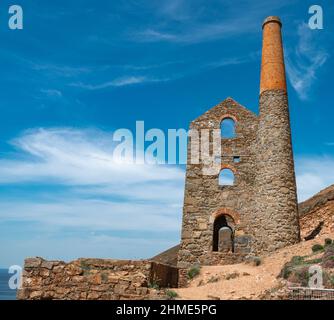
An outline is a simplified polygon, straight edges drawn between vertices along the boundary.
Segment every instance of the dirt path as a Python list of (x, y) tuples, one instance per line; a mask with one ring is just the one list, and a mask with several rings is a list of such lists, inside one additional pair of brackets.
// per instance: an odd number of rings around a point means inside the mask
[(323, 244), (325, 238), (334, 238), (334, 232), (317, 238), (313, 240), (297, 244), (280, 250), (268, 256), (262, 257), (262, 262), (260, 266), (252, 266), (244, 264), (217, 266), (210, 266), (202, 267), (200, 274), (190, 283), (189, 287), (174, 290), (178, 293), (180, 299), (219, 299), (223, 300), (236, 299), (257, 299), (268, 290), (279, 286), (280, 281), (277, 277), (281, 270), (283, 265), (287, 262), (294, 256), (304, 256), (312, 253), (311, 249), (314, 244), (319, 243)]

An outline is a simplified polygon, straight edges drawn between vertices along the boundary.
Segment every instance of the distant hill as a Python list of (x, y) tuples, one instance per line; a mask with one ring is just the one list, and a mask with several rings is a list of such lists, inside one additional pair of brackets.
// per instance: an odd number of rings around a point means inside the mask
[(327, 202), (332, 201), (334, 200), (334, 185), (332, 185), (324, 189), (307, 200), (299, 204), (299, 213), (300, 217), (302, 217), (308, 214), (313, 210), (325, 205)]
[(177, 257), (180, 246), (181, 245), (177, 245), (161, 253), (150, 259), (150, 260), (165, 264), (173, 266), (176, 266), (177, 264)]
[(329, 233), (334, 231), (334, 184), (321, 191), (309, 199), (299, 204), (300, 225), (301, 229), (301, 234), (302, 238), (308, 235), (320, 225), (322, 225), (321, 230), (319, 233), (321, 235), (325, 233)]

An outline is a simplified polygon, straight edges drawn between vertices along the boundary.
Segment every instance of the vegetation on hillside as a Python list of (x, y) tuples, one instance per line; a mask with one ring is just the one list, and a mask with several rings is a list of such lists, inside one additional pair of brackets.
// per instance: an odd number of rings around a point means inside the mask
[(304, 287), (308, 287), (309, 280), (312, 275), (310, 273), (310, 266), (317, 265), (322, 267), (323, 284), (325, 288), (334, 288), (334, 243), (332, 239), (325, 239), (324, 245), (318, 244), (313, 245), (312, 250), (312, 254), (305, 256), (294, 256), (290, 261), (285, 264), (280, 273), (279, 276), (287, 280), (291, 283)]

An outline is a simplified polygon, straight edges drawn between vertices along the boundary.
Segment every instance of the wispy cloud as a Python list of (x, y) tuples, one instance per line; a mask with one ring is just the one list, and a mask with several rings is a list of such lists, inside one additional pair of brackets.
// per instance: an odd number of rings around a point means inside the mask
[[(21, 196), (0, 199), (0, 237), (8, 231), (8, 225), (14, 222), (20, 228), (32, 228), (30, 232), (26, 229), (22, 232), (28, 242), (15, 239), (8, 246), (13, 250), (8, 250), (8, 254), (2, 255), (0, 263), (8, 263), (28, 255), (39, 255), (51, 258), (68, 259), (76, 258), (80, 256), (119, 257), (128, 258), (149, 256), (177, 243), (181, 220), (184, 177), (184, 171), (176, 167), (148, 165), (124, 164), (114, 161), (112, 155), (113, 145), (110, 132), (89, 129), (81, 130), (70, 128), (31, 129), (12, 141), (17, 152), (0, 160), (0, 185), (13, 186), (45, 186), (42, 193), (30, 189), (27, 197)], [(65, 230), (70, 230), (72, 241), (82, 244), (66, 247), (64, 237)], [(88, 232), (103, 233), (98, 236), (82, 236)], [(12, 252), (15, 252), (15, 260), (11, 260)], [(57, 192), (49, 191), (58, 186)], [(103, 241), (111, 241), (110, 247)], [(151, 240), (154, 245), (147, 248)], [(114, 236), (102, 235), (107, 232)], [(27, 233), (37, 235), (27, 237)], [(6, 236), (1, 242), (6, 243)], [(94, 242), (97, 247), (91, 246)]]
[[(229, 21), (225, 23), (205, 24), (193, 26), (190, 26), (181, 32), (170, 32), (162, 30), (157, 30), (150, 28), (133, 34), (133, 39), (134, 39), (140, 42), (159, 42), (163, 41), (167, 42), (182, 43), (188, 44), (204, 42), (210, 41), (218, 39), (225, 38), (238, 34), (255, 31), (255, 24), (250, 21), (246, 21), (245, 22), (243, 18), (242, 21)], [(244, 23), (248, 23), (249, 28), (247, 29), (239, 27)]]
[(323, 189), (333, 184), (334, 184), (334, 158), (330, 156), (310, 156), (306, 157), (297, 157), (296, 162), (296, 173), (298, 192), (298, 197), (299, 201), (303, 201), (309, 198)]
[(157, 22), (141, 30), (134, 30), (131, 34), (132, 39), (139, 42), (168, 42), (184, 44), (191, 44), (204, 42), (227, 38), (244, 34), (249, 34), (257, 32), (259, 27), (259, 23), (267, 16), (269, 12), (273, 12), (285, 6), (290, 5), (293, 1), (284, 0), (280, 1), (253, 2), (241, 0), (237, 2), (228, 0), (222, 1), (215, 1), (211, 6), (207, 6), (205, 1), (198, 1), (191, 3), (188, 1), (174, 0), (165, 4), (159, 4), (156, 8)]
[(247, 63), (253, 60), (254, 60), (255, 54), (256, 53), (254, 53), (247, 56), (234, 57), (230, 57), (216, 61), (212, 62), (210, 62), (204, 65), (204, 68), (209, 68), (207, 69), (215, 68), (219, 68), (229, 66), (242, 64)]
[(167, 77), (166, 79), (151, 78), (144, 76), (130, 76), (128, 77), (123, 77), (110, 81), (95, 85), (82, 83), (83, 82), (71, 83), (70, 86), (71, 86), (89, 90), (99, 90), (112, 87), (121, 87), (138, 84), (150, 83), (168, 81)]
[(78, 76), (84, 74), (90, 73), (92, 71), (90, 68), (86, 67), (77, 67), (64, 65), (60, 65), (47, 63), (48, 64), (41, 63), (37, 63), (28, 61), (28, 64), (33, 70), (46, 72), (57, 76), (68, 77)]
[(113, 152), (114, 145), (110, 133), (97, 130), (77, 130), (70, 128), (56, 128), (52, 129), (38, 129), (28, 131), (18, 138), (11, 141), (17, 149), (21, 159), (24, 155), (25, 160), (0, 159), (0, 183), (11, 183), (44, 181), (69, 185), (125, 185), (145, 182), (182, 180), (183, 173), (180, 169), (163, 166), (139, 165), (128, 163), (122, 163), (113, 157)]
[(306, 23), (303, 23), (298, 26), (298, 35), (299, 39), (297, 45), (293, 51), (287, 51), (286, 66), (289, 80), (291, 84), (296, 91), (301, 100), (307, 100), (312, 92), (312, 85), (317, 81), (317, 74), (329, 58), (329, 54), (322, 46), (318, 45), (317, 36), (319, 36), (318, 31), (311, 30)]

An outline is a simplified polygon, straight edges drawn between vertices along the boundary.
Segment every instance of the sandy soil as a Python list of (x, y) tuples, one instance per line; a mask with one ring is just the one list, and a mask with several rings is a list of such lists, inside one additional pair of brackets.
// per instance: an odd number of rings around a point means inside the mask
[(178, 294), (180, 299), (219, 299), (223, 300), (240, 299), (257, 299), (268, 290), (280, 286), (281, 280), (276, 278), (285, 263), (289, 261), (294, 256), (303, 256), (312, 254), (311, 247), (317, 243), (323, 244), (325, 238), (334, 238), (334, 233), (329, 234), (325, 234), (313, 240), (297, 244), (280, 250), (268, 256), (261, 257), (262, 262), (260, 266), (253, 266), (245, 264), (241, 264), (218, 266), (210, 266), (202, 267), (200, 274), (191, 282), (187, 288), (174, 289)]

